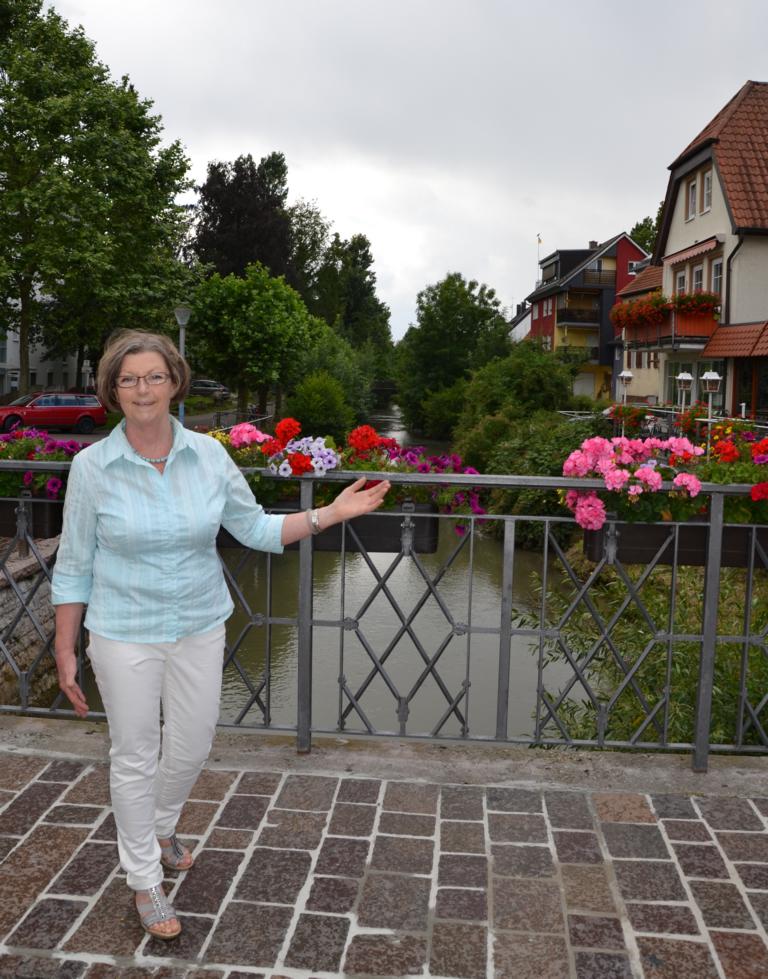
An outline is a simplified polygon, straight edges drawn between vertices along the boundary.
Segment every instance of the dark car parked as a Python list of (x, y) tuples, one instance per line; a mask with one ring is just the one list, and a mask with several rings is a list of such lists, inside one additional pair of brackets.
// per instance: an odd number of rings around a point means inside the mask
[(68, 392), (41, 392), (32, 394), (23, 395), (8, 405), (0, 407), (0, 428), (7, 433), (17, 426), (41, 428), (60, 428), (86, 434), (106, 423), (106, 410), (97, 397), (92, 394), (80, 394)]
[(192, 396), (201, 396), (210, 397), (217, 401), (223, 401), (230, 397), (230, 391), (226, 386), (217, 381), (209, 379), (195, 379), (191, 382), (189, 394)]

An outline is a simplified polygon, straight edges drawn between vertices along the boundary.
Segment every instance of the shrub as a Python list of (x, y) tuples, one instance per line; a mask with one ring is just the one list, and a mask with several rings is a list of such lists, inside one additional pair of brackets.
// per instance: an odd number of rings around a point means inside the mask
[(354, 412), (345, 399), (342, 384), (326, 372), (321, 371), (309, 375), (298, 386), (287, 402), (286, 413), (299, 421), (304, 431), (318, 432), (340, 439), (353, 427), (355, 419)]
[(450, 387), (430, 393), (423, 403), (425, 432), (430, 438), (441, 439), (450, 439), (462, 412), (466, 382), (460, 380)]
[[(492, 474), (507, 474), (549, 476), (562, 476), (563, 452), (567, 454), (580, 446), (583, 439), (600, 434), (609, 434), (610, 423), (600, 414), (573, 423), (556, 414), (541, 412), (528, 419), (520, 419), (515, 422), (511, 434), (491, 452), (485, 471)], [(534, 487), (511, 488), (492, 492), (489, 512), (496, 513), (542, 515), (556, 513), (560, 507), (558, 492)], [(521, 546), (539, 546), (543, 538), (544, 526), (537, 522), (517, 524), (516, 537)], [(570, 524), (557, 525), (556, 533), (561, 541), (569, 540), (575, 530)]]

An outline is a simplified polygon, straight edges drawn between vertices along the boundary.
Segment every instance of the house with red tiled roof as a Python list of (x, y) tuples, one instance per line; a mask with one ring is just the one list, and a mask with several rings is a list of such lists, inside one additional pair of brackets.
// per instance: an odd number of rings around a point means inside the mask
[(530, 337), (541, 339), (547, 349), (567, 351), (582, 360), (580, 371), (574, 381), (574, 393), (594, 398), (611, 396), (613, 367), (617, 349), (609, 315), (618, 291), (634, 277), (634, 267), (649, 256), (627, 233), (623, 232), (604, 242), (590, 241), (587, 249), (559, 249), (539, 261), (541, 276), (534, 291), (527, 297), (530, 307)]
[(650, 323), (639, 318), (624, 328), (625, 358), (640, 349), (659, 352), (659, 400), (677, 402), (675, 376), (683, 370), (692, 373), (694, 380), (693, 398), (700, 397), (699, 379), (706, 370), (714, 370), (727, 379), (714, 404), (729, 413), (739, 414), (743, 403), (747, 414), (768, 414), (768, 83), (749, 81), (673, 161), (652, 265), (661, 268), (661, 288), (667, 308), (654, 314)]

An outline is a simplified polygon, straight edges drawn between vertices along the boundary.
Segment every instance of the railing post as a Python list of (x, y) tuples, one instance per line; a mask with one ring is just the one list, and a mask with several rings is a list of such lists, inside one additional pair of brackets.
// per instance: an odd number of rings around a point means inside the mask
[(695, 723), (695, 735), (692, 768), (694, 772), (705, 773), (708, 767), (708, 760), (715, 664), (723, 526), (724, 497), (722, 493), (713, 492), (711, 496), (710, 511), (710, 521), (704, 587), (704, 603), (702, 619), (702, 639)]
[(508, 713), (511, 649), (512, 586), (513, 582), (515, 538), (515, 522), (507, 520), (504, 524), (503, 558), (498, 671), (496, 740), (506, 740), (508, 736)]
[[(309, 536), (300, 541), (299, 548), (298, 640), (297, 681), (297, 753), (309, 753), (311, 748), (312, 700), (312, 631), (313, 599), (313, 538)], [(305, 510), (312, 508), (314, 484), (310, 479), (300, 481), (300, 509)]]

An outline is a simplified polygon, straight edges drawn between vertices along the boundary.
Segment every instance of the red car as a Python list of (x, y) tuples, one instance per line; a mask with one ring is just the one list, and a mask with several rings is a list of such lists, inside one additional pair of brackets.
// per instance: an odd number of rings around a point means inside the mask
[(96, 426), (100, 426), (106, 424), (106, 410), (95, 395), (64, 392), (41, 392), (22, 396), (8, 405), (0, 406), (0, 428), (7, 433), (17, 426), (47, 429), (52, 428), (61, 428), (85, 434), (92, 432)]

